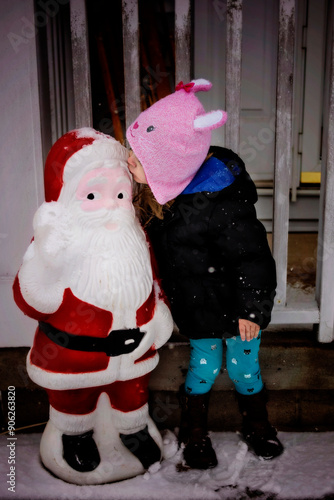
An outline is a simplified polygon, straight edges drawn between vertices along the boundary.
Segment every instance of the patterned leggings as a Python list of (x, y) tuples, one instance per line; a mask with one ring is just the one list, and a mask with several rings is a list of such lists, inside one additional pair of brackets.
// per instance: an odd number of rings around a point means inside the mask
[[(258, 357), (261, 338), (261, 331), (258, 336), (250, 341), (242, 341), (240, 336), (226, 339), (226, 367), (230, 378), (233, 382), (238, 393), (245, 395), (255, 394), (261, 391), (263, 387)], [(190, 339), (190, 344), (191, 350), (189, 367), (186, 378), (185, 385), (185, 389), (187, 393), (197, 395), (206, 393), (210, 390), (222, 366), (223, 350), (223, 339)]]

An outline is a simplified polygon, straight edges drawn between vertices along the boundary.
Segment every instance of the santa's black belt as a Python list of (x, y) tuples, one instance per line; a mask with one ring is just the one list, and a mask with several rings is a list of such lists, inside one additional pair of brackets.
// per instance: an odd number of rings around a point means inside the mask
[(93, 352), (103, 352), (108, 356), (117, 356), (130, 353), (138, 347), (145, 334), (139, 328), (124, 330), (115, 330), (110, 332), (108, 336), (103, 338), (98, 337), (74, 335), (58, 329), (45, 322), (39, 322), (39, 329), (52, 341), (61, 347), (76, 351)]

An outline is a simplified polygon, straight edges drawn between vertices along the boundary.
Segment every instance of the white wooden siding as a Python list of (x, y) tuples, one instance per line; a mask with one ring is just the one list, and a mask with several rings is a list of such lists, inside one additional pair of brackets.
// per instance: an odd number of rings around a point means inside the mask
[(2, 191), (0, 202), (0, 236), (1, 250), (0, 273), (0, 314), (1, 320), (0, 347), (30, 346), (32, 342), (37, 322), (22, 314), (13, 300), (12, 285), (16, 274), (22, 262), (22, 258), (31, 240), (33, 215), (44, 199), (40, 109), (39, 103), (37, 58), (35, 42), (36, 38), (33, 24), (28, 24), (34, 16), (34, 0), (21, 0), (17, 3), (10, 0), (2, 0), (0, 4), (0, 28), (3, 35), (1, 44), (0, 65), (2, 78), (2, 88), (0, 96), (0, 106), (2, 119), (0, 125), (0, 155), (1, 159), (0, 180)]

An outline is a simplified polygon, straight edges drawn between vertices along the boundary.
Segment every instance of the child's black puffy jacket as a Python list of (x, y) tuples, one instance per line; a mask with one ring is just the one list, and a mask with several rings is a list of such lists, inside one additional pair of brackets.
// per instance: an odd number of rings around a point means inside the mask
[(246, 171), (243, 161), (229, 149), (213, 147), (209, 150), (217, 158), (225, 163), (236, 176), (234, 182), (220, 191), (211, 193), (206, 191), (192, 194), (180, 194), (166, 214), (163, 221), (156, 219), (150, 224), (148, 231), (157, 260), (162, 280), (162, 285), (171, 304), (173, 317), (181, 333), (191, 338), (228, 337), (238, 334), (238, 318), (244, 318), (259, 324), (261, 329), (266, 328), (270, 321), (276, 285), (276, 275), (275, 264), (268, 245), (265, 230), (261, 222), (257, 219), (254, 205), (257, 200), (256, 188)]

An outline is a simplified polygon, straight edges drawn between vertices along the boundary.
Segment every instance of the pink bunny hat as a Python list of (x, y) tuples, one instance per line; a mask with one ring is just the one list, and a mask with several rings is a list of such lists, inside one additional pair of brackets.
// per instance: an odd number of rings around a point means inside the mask
[(227, 121), (227, 113), (221, 110), (213, 111), (206, 113), (201, 103), (194, 94), (199, 91), (209, 91), (212, 85), (208, 80), (198, 79), (184, 85), (182, 81), (178, 84), (174, 93), (160, 100), (139, 115), (136, 120), (128, 129), (126, 135), (132, 149), (144, 168), (147, 181), (157, 201), (162, 204), (173, 199), (183, 191), (193, 178), (205, 159), (209, 149), (211, 140), (211, 130), (221, 126)]

